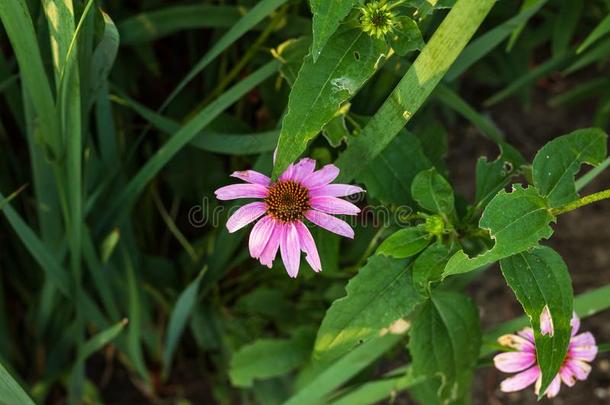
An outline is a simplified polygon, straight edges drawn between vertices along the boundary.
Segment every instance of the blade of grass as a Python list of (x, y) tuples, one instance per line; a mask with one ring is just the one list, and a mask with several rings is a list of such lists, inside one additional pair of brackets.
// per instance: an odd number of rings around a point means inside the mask
[(78, 354), (77, 361), (83, 363), (85, 360), (111, 342), (121, 333), (128, 324), (128, 320), (125, 318), (114, 325), (100, 332), (95, 335), (85, 343)]
[(603, 161), (603, 162), (596, 166), (576, 181), (576, 190), (579, 191), (587, 185), (603, 172), (610, 166), (610, 156)]
[(32, 405), (36, 405), (0, 362), (0, 398), (2, 403), (11, 404)]
[(577, 49), (577, 53), (579, 54), (587, 49), (595, 42), (602, 37), (609, 33), (610, 33), (610, 13), (601, 21), (585, 39), (582, 43)]
[(495, 3), (493, 0), (459, 0), (445, 18), (430, 40), (389, 97), (364, 128), (361, 134), (350, 143), (347, 149), (335, 162), (341, 170), (340, 181), (349, 182), (375, 158), (392, 140), (423, 104), (471, 38)]
[(268, 78), (278, 70), (279, 62), (271, 61), (231, 88), (212, 103), (197, 114), (168, 140), (146, 163), (111, 203), (106, 213), (100, 222), (101, 227), (108, 227), (113, 220), (115, 224), (120, 223), (127, 215), (141, 191), (145, 188), (146, 184), (186, 145), (207, 125), (223, 111), (253, 88)]

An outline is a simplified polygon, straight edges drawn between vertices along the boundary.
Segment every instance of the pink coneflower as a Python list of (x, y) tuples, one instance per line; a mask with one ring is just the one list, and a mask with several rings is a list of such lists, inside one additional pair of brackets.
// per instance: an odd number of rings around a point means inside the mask
[(353, 229), (344, 221), (328, 214), (357, 215), (361, 210), (353, 204), (339, 198), (362, 192), (360, 187), (342, 184), (330, 184), (339, 174), (339, 169), (330, 163), (315, 172), (316, 161), (306, 158), (295, 164), (291, 164), (276, 182), (272, 183), (269, 177), (252, 170), (236, 172), (231, 175), (248, 183), (229, 185), (215, 191), (218, 200), (230, 200), (244, 198), (257, 198), (263, 201), (249, 203), (237, 210), (227, 221), (227, 229), (232, 233), (261, 218), (253, 227), (249, 240), (249, 248), (251, 256), (270, 269), (279, 249), (287, 272), (293, 278), (298, 275), (301, 250), (306, 254), (306, 260), (314, 271), (321, 272), (321, 263), (314, 239), (302, 220), (306, 219), (319, 226), (342, 236), (353, 238), (354, 234)]
[[(519, 373), (503, 381), (500, 388), (505, 392), (519, 391), (536, 382), (535, 389), (536, 394), (539, 394), (541, 382), (541, 372), (536, 360), (536, 351), (533, 330), (529, 328), (525, 328), (515, 335), (510, 334), (499, 337), (498, 342), (502, 345), (516, 350), (499, 354), (494, 357), (495, 367), (501, 371), (510, 373), (517, 372)], [(571, 322), (572, 330), (568, 351), (559, 372), (554, 378), (545, 393), (549, 399), (558, 394), (562, 382), (571, 388), (577, 380), (586, 380), (591, 370), (589, 363), (595, 358), (598, 350), (594, 337), (589, 331), (576, 335), (580, 326), (580, 319), (574, 314)], [(547, 334), (553, 335), (548, 323), (543, 323), (540, 328)]]

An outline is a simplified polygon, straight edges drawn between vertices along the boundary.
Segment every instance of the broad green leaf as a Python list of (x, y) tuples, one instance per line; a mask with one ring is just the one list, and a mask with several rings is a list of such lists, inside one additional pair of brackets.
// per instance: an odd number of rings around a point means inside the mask
[(271, 61), (228, 90), (216, 100), (202, 110), (183, 126), (141, 167), (139, 171), (123, 189), (119, 195), (113, 200), (101, 221), (102, 226), (107, 227), (111, 222), (118, 223), (126, 216), (139, 194), (151, 179), (187, 144), (195, 138), (211, 121), (242, 96), (275, 73), (278, 67), (278, 61)]
[(394, 233), (384, 240), (377, 250), (377, 254), (379, 254), (396, 258), (401, 259), (410, 257), (418, 253), (426, 247), (430, 243), (432, 236), (426, 230), (424, 226), (418, 226), (402, 229)]
[(500, 156), (492, 162), (488, 162), (486, 157), (480, 157), (477, 161), (475, 172), (476, 172), (476, 183), (475, 202), (479, 207), (484, 207), (490, 199), (494, 196), (508, 184), (512, 175), (513, 171), (512, 165)]
[(586, 163), (596, 165), (603, 161), (607, 153), (607, 135), (600, 129), (590, 128), (578, 130), (555, 139), (546, 144), (536, 155), (533, 162), (533, 182), (542, 196), (546, 197), (551, 208), (555, 208), (575, 200), (579, 197), (576, 192), (574, 176), (579, 172), (581, 164)]
[(449, 261), (443, 273), (443, 278), (455, 274), (465, 273), (494, 262), (505, 257), (521, 252), (538, 244), (539, 240), (549, 238), (554, 231), (549, 225), (554, 219), (549, 210), (546, 199), (533, 187), (524, 188), (520, 185), (515, 185), (510, 193), (503, 190), (494, 197), (486, 207), (480, 220), (479, 227), (489, 231), (490, 235), (494, 242), (494, 246), (489, 250), (473, 258), (468, 257), (463, 250), (456, 253)]
[(314, 359), (322, 363), (330, 362), (362, 343), (378, 335), (382, 329), (388, 328), (395, 322), (408, 315), (422, 299), (413, 287), (410, 274), (407, 270), (407, 261), (391, 259), (383, 256), (371, 256), (365, 266), (349, 282), (346, 287), (347, 295), (334, 302), (327, 312), (319, 329), (314, 349)]
[(449, 402), (463, 397), (467, 392), (478, 358), (481, 341), (481, 335), (477, 308), (469, 298), (461, 294), (453, 292), (434, 291), (431, 297), (421, 309), (413, 321), (410, 333), (409, 351), (412, 357), (412, 368), (414, 376), (423, 376), (440, 379), (440, 385), (438, 395), (443, 401)]
[[(507, 283), (514, 292), (530, 320), (534, 333), (536, 348), (537, 360), (542, 372), (542, 383), (540, 391), (542, 395), (561, 367), (566, 356), (571, 335), (571, 321), (573, 309), (573, 293), (571, 279), (566, 264), (558, 253), (548, 247), (540, 246), (533, 249), (502, 259), (500, 263), (502, 272)], [(542, 335), (540, 329), (540, 317), (544, 307), (548, 307), (554, 329), (553, 335)]]
[(261, 339), (240, 348), (232, 357), (229, 373), (232, 384), (239, 387), (251, 387), (255, 379), (266, 379), (283, 375), (291, 371), (305, 362), (310, 353), (313, 337), (309, 331), (299, 331), (291, 339)]
[(431, 212), (442, 215), (448, 221), (455, 217), (454, 195), (452, 187), (444, 177), (437, 172), (435, 168), (418, 173), (413, 180), (411, 187), (411, 193), (413, 197), (421, 207)]
[(411, 193), (411, 183), (416, 174), (423, 170), (430, 168), (432, 165), (426, 155), (418, 138), (413, 134), (403, 131), (395, 138), (387, 148), (368, 164), (365, 170), (361, 171), (355, 179), (365, 184), (368, 195), (385, 203), (398, 205), (411, 204), (413, 201)]
[(363, 129), (362, 133), (351, 142), (347, 149), (335, 163), (341, 170), (339, 181), (348, 182), (358, 176), (391, 142), (422, 105), (442, 78), (468, 42), (494, 4), (495, 0), (458, 0), (422, 51), (386, 101)]
[(396, 18), (396, 25), (390, 37), (390, 44), (395, 52), (400, 56), (404, 56), (413, 51), (422, 49), (425, 45), (419, 28), (416, 22), (410, 18), (405, 16), (400, 16)]
[(329, 40), (338, 28), (342, 21), (350, 12), (353, 8), (361, 0), (311, 0), (309, 1), (313, 16), (312, 30), (313, 32), (313, 42), (311, 51), (314, 63), (316, 63), (323, 49)]
[(35, 405), (35, 404), (22, 388), (1, 363), (0, 364), (0, 404), (11, 405), (11, 404), (30, 405)]
[(395, 346), (403, 339), (403, 335), (388, 333), (383, 336), (374, 338), (362, 344), (349, 353), (344, 356), (317, 373), (307, 384), (297, 391), (297, 393), (287, 400), (283, 405), (293, 405), (323, 403), (328, 403), (329, 401), (323, 399), (334, 390), (338, 388)]
[(580, 53), (584, 51), (588, 48), (595, 42), (602, 37), (609, 33), (610, 33), (610, 13), (601, 21), (585, 39), (582, 43), (577, 49), (577, 53)]
[(165, 345), (163, 356), (163, 360), (164, 368), (163, 373), (166, 378), (169, 374), (174, 354), (184, 330), (196, 303), (198, 295), (200, 282), (205, 270), (204, 268), (200, 273), (187, 287), (179, 296), (169, 318), (169, 323), (167, 327)]
[(442, 243), (436, 243), (426, 248), (414, 261), (412, 267), (412, 275), (414, 287), (423, 294), (428, 292), (431, 283), (439, 281), (441, 279), (443, 271), (448, 261), (456, 249), (452, 246), (449, 246)]
[(123, 46), (153, 41), (181, 30), (201, 28), (230, 28), (238, 21), (241, 15), (237, 7), (221, 5), (195, 4), (187, 5), (171, 6), (152, 11), (134, 15), (120, 22), (118, 26)]
[(306, 58), (291, 91), (288, 103), (288, 111), (283, 120), (273, 174), (276, 178), (291, 163), (297, 159), (306, 148), (308, 143), (319, 134), (325, 124), (331, 120), (344, 102), (348, 101), (375, 72), (387, 51), (387, 45), (381, 40), (375, 39), (358, 29), (343, 28), (335, 33), (324, 48), (315, 64), (311, 55)]

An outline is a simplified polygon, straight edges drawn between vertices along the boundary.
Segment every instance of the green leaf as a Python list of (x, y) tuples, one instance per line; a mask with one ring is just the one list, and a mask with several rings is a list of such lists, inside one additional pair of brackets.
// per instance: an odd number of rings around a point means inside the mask
[[(501, 260), (501, 269), (507, 283), (514, 292), (529, 318), (534, 332), (536, 347), (537, 360), (542, 372), (542, 383), (540, 391), (542, 395), (559, 370), (566, 356), (571, 335), (571, 321), (573, 309), (573, 293), (571, 281), (567, 266), (559, 254), (549, 247), (540, 246), (531, 250), (508, 257)], [(540, 329), (540, 317), (544, 307), (549, 309), (554, 329), (553, 335), (542, 335)]]
[(552, 209), (577, 199), (574, 176), (579, 172), (581, 164), (586, 163), (596, 165), (603, 161), (607, 153), (607, 135), (600, 129), (590, 128), (588, 129), (581, 129), (555, 139), (546, 144), (536, 155), (533, 162), (533, 183), (538, 189), (541, 195), (547, 197), (548, 203)]
[(590, 47), (594, 43), (599, 39), (604, 36), (610, 32), (610, 13), (601, 21), (585, 39), (582, 43), (577, 49), (577, 53), (581, 53)]
[(77, 362), (83, 362), (98, 351), (111, 342), (122, 332), (128, 323), (128, 319), (124, 319), (114, 325), (96, 334), (83, 345), (78, 355)]
[(5, 368), (0, 362), (0, 403), (8, 405), (14, 404), (27, 405), (36, 405)]
[(413, 51), (422, 49), (425, 45), (419, 28), (416, 22), (410, 18), (405, 16), (400, 16), (396, 18), (396, 26), (390, 37), (390, 44), (396, 53), (400, 56), (404, 56)]
[(413, 321), (410, 335), (409, 350), (413, 359), (412, 368), (414, 376), (440, 377), (441, 384), (438, 393), (439, 398), (448, 402), (461, 398), (466, 394), (478, 359), (481, 341), (481, 335), (477, 308), (467, 296), (453, 292), (434, 291), (431, 298), (421, 309)]
[(390, 143), (423, 104), (468, 42), (494, 4), (495, 0), (458, 0), (432, 37), (386, 101), (368, 123), (360, 135), (351, 142), (346, 150), (335, 163), (341, 170), (339, 181), (348, 182), (358, 176)]
[(445, 267), (450, 258), (456, 250), (453, 246), (449, 246), (442, 243), (435, 243), (424, 250), (415, 260), (412, 267), (412, 273), (413, 283), (418, 290), (423, 294), (428, 292), (430, 288), (430, 284), (441, 280), (442, 274)]
[(318, 361), (324, 363), (332, 361), (362, 343), (378, 335), (383, 328), (388, 328), (395, 322), (408, 315), (421, 299), (413, 287), (410, 274), (407, 270), (407, 260), (396, 260), (381, 256), (372, 256), (358, 274), (350, 280), (346, 287), (347, 295), (335, 301), (327, 312), (319, 329), (314, 349), (314, 358)]
[(314, 63), (316, 63), (323, 49), (329, 40), (338, 28), (342, 21), (350, 12), (353, 8), (361, 0), (310, 0), (310, 6), (312, 10), (313, 18), (312, 28), (313, 34), (312, 54)]
[(103, 87), (107, 84), (107, 79), (114, 64), (118, 52), (119, 42), (119, 34), (113, 21), (107, 14), (100, 10), (99, 12), (103, 18), (104, 30), (101, 39), (92, 54), (91, 58), (89, 78), (89, 102), (91, 106), (94, 103)]
[(416, 174), (432, 166), (426, 155), (418, 138), (413, 134), (401, 130), (401, 134), (394, 139), (389, 146), (372, 161), (368, 165), (365, 170), (361, 171), (356, 178), (360, 182), (364, 183), (369, 196), (388, 204), (404, 205), (412, 203), (411, 186), (412, 181)]
[(163, 361), (164, 367), (163, 374), (166, 378), (169, 375), (174, 354), (184, 330), (197, 301), (200, 282), (205, 271), (205, 268), (199, 274), (182, 292), (178, 298), (170, 315), (163, 355)]
[(536, 245), (540, 240), (549, 238), (554, 231), (549, 225), (554, 219), (549, 210), (546, 199), (540, 195), (534, 187), (524, 188), (520, 185), (515, 185), (512, 192), (508, 193), (503, 190), (490, 201), (484, 211), (479, 224), (479, 228), (488, 230), (495, 244), (491, 249), (473, 258), (469, 258), (462, 249), (451, 257), (443, 273), (443, 278), (455, 274), (465, 273), (494, 262), (498, 260), (523, 251)]
[(484, 207), (490, 199), (494, 196), (509, 183), (512, 173), (512, 165), (500, 156), (492, 162), (488, 162), (486, 157), (480, 157), (477, 161), (475, 172), (476, 172), (476, 184), (475, 201), (479, 206)]
[(396, 258), (401, 259), (410, 257), (420, 252), (429, 244), (432, 237), (426, 230), (424, 226), (419, 226), (415, 227), (411, 227), (399, 230), (388, 237), (379, 247), (375, 253)]
[(250, 344), (241, 347), (232, 357), (229, 372), (232, 384), (239, 387), (251, 387), (255, 379), (266, 379), (282, 375), (291, 371), (305, 362), (310, 353), (313, 336), (309, 331), (299, 331), (292, 339), (260, 339)]
[(448, 220), (453, 219), (455, 215), (454, 196), (453, 190), (451, 186), (445, 178), (437, 172), (435, 168), (431, 168), (416, 175), (411, 186), (411, 194), (421, 207), (431, 212), (442, 215)]
[(328, 403), (329, 401), (323, 401), (324, 397), (359, 373), (377, 359), (398, 344), (404, 337), (400, 334), (392, 334), (390, 333), (380, 337), (376, 337), (364, 343), (340, 359), (332, 363), (326, 368), (319, 372), (304, 386), (293, 396), (286, 401), (283, 405), (317, 404), (315, 403)]
[(569, 49), (571, 41), (581, 17), (584, 3), (579, 0), (561, 0), (559, 7), (559, 11), (557, 16), (554, 20), (553, 28), (552, 45), (553, 54), (556, 55), (565, 52)]
[(374, 39), (358, 29), (345, 28), (336, 32), (324, 48), (315, 64), (311, 55), (306, 58), (291, 91), (288, 104), (288, 111), (283, 120), (273, 174), (276, 178), (288, 165), (297, 159), (306, 148), (309, 141), (316, 137), (326, 123), (332, 119), (343, 103), (353, 97), (360, 88), (375, 72), (382, 58), (387, 51), (387, 45), (381, 40)]

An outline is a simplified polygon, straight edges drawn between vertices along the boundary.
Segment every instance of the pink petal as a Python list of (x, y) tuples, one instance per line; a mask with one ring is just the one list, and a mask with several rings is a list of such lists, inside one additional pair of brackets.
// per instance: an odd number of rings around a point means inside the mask
[(353, 239), (354, 235), (353, 229), (344, 221), (327, 214), (314, 210), (310, 210), (305, 213), (305, 217), (310, 221), (315, 224), (331, 232)]
[(588, 362), (592, 361), (596, 356), (598, 352), (598, 348), (596, 344), (595, 340), (593, 336), (590, 332), (586, 332), (573, 337), (570, 342), (569, 353), (570, 357), (576, 360), (588, 361)]
[(302, 184), (310, 190), (328, 185), (331, 182), (336, 179), (339, 174), (340, 170), (335, 166), (329, 163), (319, 170), (314, 172), (305, 179), (303, 179)]
[(577, 379), (582, 381), (586, 380), (591, 370), (591, 366), (583, 361), (578, 360), (574, 359), (570, 359), (565, 363), (564, 367), (567, 367), (574, 375)]
[(570, 324), (572, 328), (571, 332), (571, 336), (575, 336), (577, 334), (580, 327), (580, 320), (576, 313), (577, 312), (574, 312)]
[(293, 180), (294, 174), (294, 164), (290, 164), (284, 172), (279, 176), (279, 180), (285, 181), (286, 180)]
[(261, 216), (266, 212), (266, 204), (262, 202), (254, 202), (245, 205), (237, 210), (228, 220), (226, 226), (230, 233), (232, 233), (242, 228), (255, 220)]
[(259, 184), (234, 184), (219, 188), (215, 192), (217, 199), (222, 200), (230, 200), (244, 198), (265, 198), (268, 193), (267, 187)]
[(298, 274), (300, 262), (300, 251), (299, 236), (294, 224), (288, 223), (283, 226), (282, 238), (280, 242), (280, 250), (283, 262), (289, 277), (296, 278)]
[(283, 231), (283, 225), (276, 223), (267, 243), (260, 256), (260, 263), (271, 269), (279, 248), (281, 236)]
[(530, 367), (535, 363), (536, 359), (535, 354), (530, 352), (507, 352), (496, 355), (493, 360), (496, 368), (501, 371), (509, 373), (522, 371)]
[(298, 233), (300, 245), (301, 249), (306, 253), (306, 259), (309, 264), (314, 271), (318, 272), (322, 270), (320, 258), (316, 247), (315, 242), (310, 232), (307, 228), (301, 221), (297, 221), (295, 224)]
[(231, 176), (242, 180), (252, 184), (257, 184), (265, 186), (269, 186), (270, 182), (270, 178), (267, 176), (256, 171), (250, 170), (243, 171), (238, 171), (234, 172)]
[(251, 257), (259, 259), (272, 234), (275, 226), (275, 220), (271, 216), (267, 215), (255, 224), (250, 234), (249, 239), (249, 249)]
[(310, 196), (313, 197), (322, 196), (339, 197), (343, 197), (355, 194), (364, 192), (365, 190), (357, 186), (342, 184), (328, 184), (328, 185), (318, 188), (314, 190), (310, 191)]
[[(534, 344), (525, 337), (512, 334), (509, 334), (498, 337), (498, 343), (503, 346), (509, 347), (521, 352), (527, 352), (534, 353), (535, 349)], [(519, 332), (520, 335), (523, 331)]]
[(334, 197), (321, 196), (319, 197), (311, 197), (310, 202), (311, 207), (317, 210), (330, 214), (336, 214), (355, 215), (359, 213), (360, 209), (353, 204), (344, 200)]
[(534, 366), (513, 376), (501, 382), (500, 389), (504, 392), (512, 392), (521, 390), (533, 384), (540, 375), (540, 370), (538, 366)]
[(541, 334), (544, 336), (548, 335), (552, 338), (554, 334), (554, 330), (552, 317), (549, 308), (546, 304), (541, 313), (540, 318), (540, 324)]
[(534, 336), (533, 329), (529, 327), (525, 327), (527, 328), (523, 328), (521, 331), (517, 332), (520, 336), (526, 339), (533, 344), (534, 344), (535, 340)]
[(554, 377), (554, 378), (551, 383), (548, 387), (545, 393), (546, 394), (548, 398), (552, 398), (556, 396), (559, 393), (561, 385), (561, 380), (559, 374)]
[(575, 383), (576, 379), (574, 375), (569, 368), (570, 367), (563, 366), (562, 367), (559, 374), (563, 383), (567, 385), (568, 387), (572, 387)]
[(308, 177), (314, 172), (316, 164), (315, 160), (307, 158), (302, 159), (294, 165), (293, 180), (298, 181), (302, 181)]

